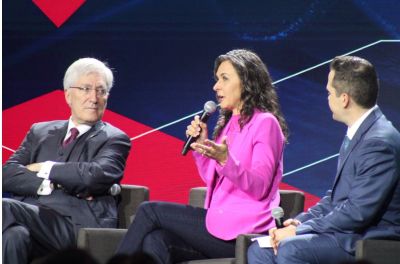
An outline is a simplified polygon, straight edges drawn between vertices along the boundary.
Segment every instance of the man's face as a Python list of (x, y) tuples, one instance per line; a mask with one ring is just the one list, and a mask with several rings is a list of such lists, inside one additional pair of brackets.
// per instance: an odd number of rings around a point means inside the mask
[(343, 110), (343, 100), (342, 95), (344, 94), (338, 95), (336, 94), (336, 90), (333, 86), (333, 80), (335, 73), (332, 69), (329, 73), (328, 78), (328, 82), (326, 87), (328, 94), (328, 102), (330, 109), (332, 112), (332, 116), (334, 120), (342, 122), (342, 118), (341, 118)]
[[(65, 96), (67, 103), (71, 109), (72, 120), (75, 125), (82, 124), (92, 125), (101, 119), (104, 113), (107, 103), (108, 93), (102, 95), (101, 92), (96, 92), (96, 90), (99, 91), (106, 89), (106, 84), (104, 80), (100, 74), (96, 73), (90, 73), (80, 77), (73, 86), (74, 88), (68, 88), (65, 92)], [(86, 91), (78, 88), (86, 88)]]

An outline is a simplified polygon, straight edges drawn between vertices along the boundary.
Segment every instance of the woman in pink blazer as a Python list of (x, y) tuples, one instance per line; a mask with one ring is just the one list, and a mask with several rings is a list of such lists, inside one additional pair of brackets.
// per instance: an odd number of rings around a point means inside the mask
[(157, 263), (174, 263), (196, 259), (233, 257), (235, 253), (235, 238), (242, 233), (265, 233), (275, 225), (271, 215), (271, 209), (278, 206), (280, 201), (278, 189), (282, 177), (283, 165), (283, 151), (288, 129), (280, 110), (276, 93), (266, 66), (255, 53), (245, 50), (233, 50), (216, 58), (214, 72), (216, 80), (214, 90), (221, 109), (219, 119), (213, 133), (213, 140), (208, 139), (207, 124), (200, 122), (198, 115), (187, 128), (186, 135), (196, 137), (196, 142), (191, 145), (199, 173), (207, 186), (205, 209), (177, 204), (161, 202), (147, 202), (140, 205), (134, 221), (116, 253), (131, 254), (142, 251), (152, 256)]

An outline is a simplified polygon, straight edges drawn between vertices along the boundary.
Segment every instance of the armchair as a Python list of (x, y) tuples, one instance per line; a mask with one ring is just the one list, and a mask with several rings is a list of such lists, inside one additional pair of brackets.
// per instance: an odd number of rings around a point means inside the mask
[(81, 228), (78, 233), (77, 246), (88, 251), (99, 263), (105, 263), (114, 253), (119, 243), (126, 232), (126, 229), (132, 221), (136, 211), (141, 202), (149, 200), (149, 191), (147, 187), (134, 185), (129, 185), (123, 184), (121, 187), (121, 199), (118, 208), (118, 228)]
[(374, 264), (394, 264), (399, 263), (400, 259), (400, 241), (388, 240), (359, 240), (356, 244), (356, 260), (365, 260)]

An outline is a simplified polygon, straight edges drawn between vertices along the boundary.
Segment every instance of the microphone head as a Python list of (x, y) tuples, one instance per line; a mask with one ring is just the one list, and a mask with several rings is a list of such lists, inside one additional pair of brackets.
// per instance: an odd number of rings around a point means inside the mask
[(284, 214), (284, 210), (280, 207), (275, 207), (277, 208), (273, 208), (271, 213), (273, 218), (276, 219), (278, 219), (283, 218)]
[(113, 184), (110, 189), (109, 192), (112, 196), (115, 196), (120, 194), (121, 192), (121, 188), (119, 184)]
[(213, 101), (207, 101), (204, 105), (204, 111), (207, 113), (211, 114), (215, 112), (217, 107), (216, 103)]

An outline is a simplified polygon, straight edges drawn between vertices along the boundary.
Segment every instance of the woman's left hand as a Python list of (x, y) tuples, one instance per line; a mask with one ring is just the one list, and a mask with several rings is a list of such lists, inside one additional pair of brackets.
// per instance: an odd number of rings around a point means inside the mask
[(204, 144), (195, 143), (191, 144), (191, 147), (197, 152), (203, 155), (216, 160), (222, 165), (225, 165), (226, 161), (228, 157), (228, 151), (227, 138), (226, 136), (221, 140), (223, 141), (219, 144), (211, 140), (207, 139), (204, 142)]

